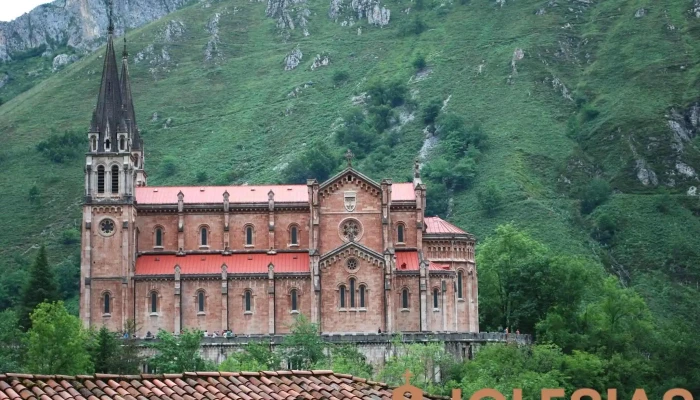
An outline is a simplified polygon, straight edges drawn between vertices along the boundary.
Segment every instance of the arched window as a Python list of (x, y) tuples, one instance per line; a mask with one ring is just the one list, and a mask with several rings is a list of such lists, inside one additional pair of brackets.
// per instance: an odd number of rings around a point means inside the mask
[(359, 288), (359, 307), (362, 308), (366, 308), (366, 302), (365, 298), (366, 294), (366, 288), (364, 285), (360, 285)]
[(105, 167), (103, 166), (98, 166), (97, 171), (97, 179), (98, 193), (104, 193), (105, 191)]
[(150, 295), (150, 307), (151, 313), (157, 313), (158, 309), (157, 306), (158, 300), (158, 296), (156, 292), (154, 290)]
[(205, 295), (203, 290), (199, 290), (197, 294), (197, 311), (201, 313), (205, 312)]
[(208, 235), (207, 228), (205, 227), (201, 227), (200, 230), (200, 245), (203, 246), (207, 246), (208, 244)]
[(407, 288), (404, 288), (402, 291), (402, 308), (404, 309), (408, 309), (409, 307), (409, 293)]
[(111, 300), (110, 295), (109, 293), (105, 293), (104, 296), (104, 314), (110, 314), (111, 310)]
[(158, 226), (155, 230), (155, 246), (158, 247), (163, 247), (163, 229), (159, 227)]
[(298, 229), (296, 226), (292, 226), (290, 230), (290, 244), (293, 245), (298, 245)]
[(404, 230), (405, 230), (404, 224), (400, 223), (397, 227), (397, 242), (400, 243), (404, 243), (405, 241), (405, 234)]
[(297, 290), (295, 289), (294, 288), (291, 292), (291, 311), (296, 311), (298, 310), (297, 299)]
[(353, 308), (355, 307), (355, 280), (354, 278), (350, 278), (349, 282), (350, 296), (350, 307)]
[(461, 299), (463, 298), (463, 271), (459, 270), (461, 271), (458, 271), (457, 280), (457, 288), (458, 298)]
[(245, 244), (248, 246), (252, 246), (253, 244), (253, 227), (251, 226), (246, 226), (245, 231)]
[(439, 307), (439, 290), (436, 288), (434, 288), (433, 291), (433, 307), (434, 309), (438, 309)]
[(246, 290), (244, 296), (244, 308), (245, 312), (251, 312), (252, 310), (252, 294), (250, 290)]
[(111, 190), (112, 194), (116, 194), (119, 193), (119, 167), (115, 165), (116, 166), (112, 166), (111, 171)]
[(109, 139), (108, 138), (105, 142), (105, 150), (109, 151), (110, 149), (110, 147), (111, 143)]
[(122, 136), (120, 138), (120, 150), (125, 150), (125, 138), (126, 137)]
[(93, 136), (91, 139), (91, 149), (93, 152), (97, 150), (97, 141), (96, 137)]
[(344, 285), (341, 285), (339, 288), (339, 302), (340, 308), (345, 308), (345, 295), (346, 289)]

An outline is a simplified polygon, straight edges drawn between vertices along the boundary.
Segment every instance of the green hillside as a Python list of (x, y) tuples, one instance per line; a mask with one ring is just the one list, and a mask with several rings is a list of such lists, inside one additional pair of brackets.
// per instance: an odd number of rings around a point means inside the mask
[[(297, 29), (279, 29), (276, 18), (266, 17), (266, 3), (239, 0), (201, 1), (127, 35), (136, 112), (146, 149), (146, 167), (151, 185), (257, 183), (284, 180), (290, 165), (312, 147), (326, 143), (338, 168), (347, 145), (334, 138), (352, 109), (368, 112), (367, 121), (375, 121), (384, 106), (389, 126), (382, 132), (364, 127), (375, 140), (366, 155), (359, 152), (358, 168), (376, 178), (408, 179), (426, 138), (424, 110), (432, 102), (443, 102), (433, 146), (425, 159), (429, 198), (447, 218), (484, 239), (500, 224), (511, 221), (556, 251), (598, 259), (627, 284), (636, 285), (661, 317), (677, 317), (700, 328), (694, 305), (700, 274), (700, 202), (686, 192), (699, 183), (695, 171), (700, 165), (693, 104), (699, 100), (700, 21), (690, 10), (693, 1), (663, 0), (536, 0), (388, 1), (392, 21), (380, 28), (366, 21), (343, 24), (352, 13), (349, 2), (336, 23), (328, 17), (329, 1), (309, 0), (306, 34), (298, 22), (305, 2), (289, 5)], [(67, 158), (58, 164), (37, 149), (38, 143), (66, 131), (85, 135), (96, 99), (103, 56), (101, 49), (0, 106), (0, 159), (2, 196), (0, 242), (0, 307), (12, 306), (27, 265), (41, 242), (47, 244), (53, 265), (58, 265), (66, 297), (75, 297), (79, 245), (74, 228), (79, 226), (83, 185), (82, 146), (50, 144)], [(440, 124), (456, 116), (463, 118), (465, 130), (483, 132), (485, 139), (478, 152), (449, 159), (444, 150), (449, 138)], [(394, 82), (405, 86), (406, 93), (396, 107), (354, 103), (370, 88)], [(582, 213), (579, 198), (594, 177), (608, 183), (613, 195), (590, 212)], [(441, 178), (440, 160), (456, 164), (463, 156), (476, 161), (473, 178), (459, 184)], [(294, 70), (285, 70), (284, 58), (297, 47), (304, 55)], [(311, 69), (316, 54), (329, 57), (329, 65)], [(502, 198), (487, 211), (485, 198)], [(419, 69), (413, 64), (423, 56), (427, 65)]]

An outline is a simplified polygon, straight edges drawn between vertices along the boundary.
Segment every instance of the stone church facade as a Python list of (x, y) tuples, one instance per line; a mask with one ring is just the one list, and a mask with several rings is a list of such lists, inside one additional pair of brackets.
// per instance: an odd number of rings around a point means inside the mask
[(143, 142), (140, 138), (132, 100), (126, 46), (119, 70), (110, 29), (99, 95), (88, 134), (89, 146), (85, 168), (85, 200), (83, 208), (80, 315), (86, 325), (121, 330), (128, 319), (134, 319), (141, 335), (161, 329), (172, 332), (195, 328), (212, 332), (230, 330), (237, 334), (285, 334), (296, 317), (303, 313), (325, 333), (428, 332), (478, 332), (477, 276), (474, 259), (474, 236), (439, 218), (425, 216), (426, 189), (416, 168), (413, 182), (374, 181), (352, 167), (348, 156), (348, 168), (322, 183), (310, 178), (305, 185), (213, 186), (157, 187), (147, 185)]

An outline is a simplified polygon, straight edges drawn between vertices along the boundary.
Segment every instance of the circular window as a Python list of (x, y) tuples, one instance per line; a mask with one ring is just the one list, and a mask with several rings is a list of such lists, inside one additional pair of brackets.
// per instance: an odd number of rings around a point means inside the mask
[(353, 271), (357, 270), (357, 269), (359, 265), (357, 259), (353, 258), (349, 258), (346, 263), (347, 268), (348, 270)]
[(115, 222), (110, 219), (104, 219), (99, 223), (100, 231), (103, 235), (108, 236), (113, 234), (115, 229)]
[(340, 227), (340, 234), (344, 241), (356, 241), (361, 237), (362, 233), (361, 225), (357, 220), (350, 219), (343, 222)]

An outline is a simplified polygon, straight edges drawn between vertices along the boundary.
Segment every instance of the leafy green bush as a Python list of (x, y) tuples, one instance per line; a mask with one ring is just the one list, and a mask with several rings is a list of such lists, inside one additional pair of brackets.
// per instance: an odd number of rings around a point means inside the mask
[(335, 85), (338, 86), (346, 82), (349, 78), (349, 74), (347, 71), (343, 70), (338, 70), (333, 73), (332, 79)]
[(429, 102), (423, 109), (423, 119), (424, 123), (429, 124), (433, 124), (437, 119), (442, 107), (442, 101), (435, 99)]
[(344, 148), (350, 148), (357, 158), (362, 158), (374, 149), (375, 143), (377, 138), (377, 134), (367, 122), (363, 113), (358, 109), (352, 109), (344, 118), (344, 125), (336, 132), (336, 142)]
[(612, 215), (608, 213), (602, 213), (596, 218), (595, 223), (595, 227), (593, 235), (595, 239), (599, 242), (604, 245), (609, 245), (613, 242), (614, 237), (618, 230), (618, 220)]
[(30, 188), (29, 192), (28, 197), (30, 204), (34, 205), (38, 205), (40, 202), (40, 191), (36, 184), (35, 184)]
[(583, 115), (586, 121), (591, 121), (598, 117), (600, 113), (600, 111), (596, 109), (596, 108), (589, 104), (586, 104), (583, 109)]
[(76, 229), (75, 228), (71, 228), (71, 229), (64, 230), (61, 235), (61, 243), (65, 245), (70, 245), (75, 244), (80, 242), (81, 236), (80, 232)]
[(374, 106), (378, 106), (387, 105), (393, 107), (401, 106), (406, 101), (408, 92), (407, 88), (403, 82), (399, 80), (394, 80), (389, 82), (379, 81), (375, 81), (369, 84), (366, 91), (369, 96), (370, 96), (371, 102)]
[(394, 112), (389, 106), (383, 105), (381, 106), (371, 107), (369, 111), (371, 115), (372, 125), (377, 132), (377, 133), (381, 133), (390, 127), (394, 116)]
[(162, 161), (160, 167), (160, 171), (162, 176), (171, 176), (176, 174), (178, 169), (177, 160), (174, 156), (165, 156)]
[(414, 17), (402, 23), (399, 28), (399, 35), (404, 37), (414, 35), (419, 35), (427, 29), (427, 26), (420, 16), (416, 15)]
[(414, 60), (412, 64), (417, 71), (420, 71), (424, 69), (427, 65), (427, 63), (424, 55), (420, 54), (418, 54)]
[(496, 185), (492, 182), (490, 182), (482, 189), (477, 192), (477, 199), (479, 204), (485, 213), (490, 216), (495, 214), (501, 206), (503, 201), (503, 195)]
[(65, 131), (62, 135), (53, 134), (47, 139), (37, 144), (36, 149), (53, 162), (58, 163), (62, 163), (65, 161), (76, 158), (78, 155), (83, 154), (87, 146), (87, 139), (77, 133)]
[(611, 193), (610, 185), (604, 179), (596, 178), (590, 181), (587, 185), (578, 190), (578, 196), (577, 196), (581, 203), (580, 207), (583, 214), (589, 214), (597, 207), (607, 201)]
[(676, 202), (669, 192), (664, 188), (661, 193), (656, 200), (656, 209), (660, 212), (664, 214), (668, 214), (676, 206)]
[(337, 166), (337, 159), (324, 142), (309, 148), (305, 151), (297, 158), (288, 164), (282, 173), (284, 179), (286, 183), (305, 183), (308, 178), (314, 178), (321, 182), (329, 178)]
[(208, 175), (206, 171), (198, 171), (195, 178), (197, 183), (204, 183), (208, 181)]
[(475, 124), (468, 128), (465, 125), (464, 120), (460, 117), (450, 113), (441, 115), (437, 121), (439, 128), (439, 135), (442, 139), (441, 149), (447, 158), (459, 158), (466, 154), (467, 150), (471, 147), (482, 148), (486, 140), (486, 136), (479, 124)]
[(446, 185), (439, 181), (433, 181), (427, 178), (426, 183), (428, 188), (427, 193), (425, 216), (441, 216), (446, 217), (448, 213), (449, 207), (450, 194)]

